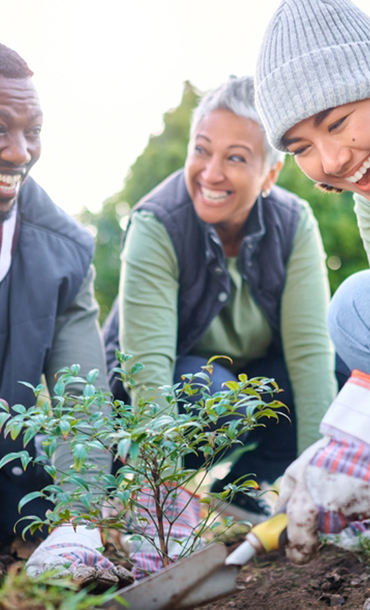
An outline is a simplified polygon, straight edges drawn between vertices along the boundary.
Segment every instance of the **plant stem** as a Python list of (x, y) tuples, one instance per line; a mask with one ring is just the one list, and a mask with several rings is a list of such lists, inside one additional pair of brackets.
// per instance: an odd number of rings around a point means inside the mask
[(155, 460), (154, 466), (152, 470), (152, 474), (154, 483), (154, 497), (155, 501), (156, 513), (158, 528), (158, 533), (160, 545), (162, 556), (163, 566), (166, 567), (169, 565), (168, 549), (168, 545), (166, 544), (164, 527), (163, 520), (163, 512), (161, 504), (160, 482), (160, 478), (158, 475), (157, 464)]

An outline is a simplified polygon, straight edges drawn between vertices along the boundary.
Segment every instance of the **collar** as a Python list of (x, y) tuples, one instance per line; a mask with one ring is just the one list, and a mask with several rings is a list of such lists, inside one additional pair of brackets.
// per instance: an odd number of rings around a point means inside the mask
[(0, 225), (0, 283), (5, 277), (10, 269), (16, 235), (17, 219), (17, 205), (16, 203), (9, 218)]
[[(265, 234), (266, 230), (263, 211), (264, 201), (260, 193), (246, 221), (245, 226), (245, 235), (242, 241), (240, 251), (246, 246), (252, 251)], [(221, 241), (214, 226), (203, 221), (196, 215), (204, 235), (205, 241), (206, 258), (208, 263), (217, 256), (216, 251), (218, 248), (223, 252)]]

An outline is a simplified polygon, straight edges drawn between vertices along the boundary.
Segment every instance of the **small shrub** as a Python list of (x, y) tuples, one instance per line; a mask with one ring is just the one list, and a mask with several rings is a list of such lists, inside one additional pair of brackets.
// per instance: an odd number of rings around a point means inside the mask
[[(49, 400), (42, 400), (43, 386), (30, 387), (36, 396), (36, 405), (27, 410), (21, 405), (14, 405), (12, 416), (7, 405), (0, 405), (0, 424), (13, 439), (23, 433), (24, 451), (9, 454), (0, 461), (0, 467), (19, 457), (25, 470), (30, 462), (42, 464), (54, 481), (41, 491), (30, 492), (20, 501), (19, 510), (35, 497), (46, 497), (56, 505), (42, 521), (35, 517), (22, 517), (31, 521), (24, 530), (32, 533), (46, 525), (51, 529), (70, 521), (77, 525), (83, 523), (90, 527), (111, 528), (130, 533), (134, 539), (146, 539), (155, 547), (165, 567), (170, 562), (169, 547), (172, 531), (180, 514), (169, 514), (169, 502), (191, 483), (192, 495), (197, 493), (210, 471), (231, 447), (242, 444), (243, 435), (263, 423), (264, 418), (279, 419), (286, 407), (276, 399), (266, 404), (263, 395), (271, 400), (280, 390), (274, 380), (263, 378), (250, 379), (244, 374), (239, 375), (238, 381), (226, 382), (224, 390), (211, 394), (212, 358), (197, 375), (184, 375), (182, 385), (161, 388), (166, 401), (166, 409), (149, 400), (140, 399), (134, 408), (105, 394), (94, 386), (98, 371), (90, 371), (85, 379), (79, 376), (80, 368), (77, 364), (59, 371), (51, 406)], [(180, 557), (190, 554), (198, 545), (205, 530), (216, 525), (217, 521), (214, 510), (223, 502), (231, 501), (236, 492), (251, 493), (258, 485), (247, 475), (220, 493), (209, 493), (200, 500), (206, 512), (192, 533), (190, 542), (183, 546)], [(69, 441), (73, 456), (73, 464), (68, 472), (57, 472), (52, 462), (57, 446), (62, 441)], [(110, 453), (120, 466), (114, 475), (92, 464), (89, 458), (90, 451), (97, 448)], [(121, 367), (114, 370), (128, 386), (135, 389), (134, 373), (143, 365), (136, 364), (128, 375), (124, 368), (130, 356), (118, 353)], [(42, 444), (46, 455), (31, 459), (26, 446), (35, 436), (44, 435)], [(199, 470), (183, 468), (185, 457), (191, 454), (202, 455), (203, 467)], [(155, 503), (155, 510), (151, 511), (142, 499), (143, 488), (148, 489)], [(82, 394), (76, 397), (68, 392), (69, 384), (83, 384)], [(155, 536), (146, 533), (148, 523), (154, 526)], [(177, 406), (181, 401), (184, 413), (178, 414)], [(76, 502), (84, 507), (83, 511), (75, 508)], [(102, 512), (102, 505), (112, 510)]]

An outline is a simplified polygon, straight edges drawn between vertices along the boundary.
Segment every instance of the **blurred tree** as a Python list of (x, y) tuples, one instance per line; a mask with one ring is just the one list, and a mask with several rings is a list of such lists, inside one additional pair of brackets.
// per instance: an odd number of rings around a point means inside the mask
[(284, 166), (279, 178), (278, 184), (298, 195), (309, 202), (318, 221), (327, 257), (327, 263), (332, 294), (345, 278), (357, 271), (368, 267), (367, 259), (359, 233), (354, 207), (354, 202), (351, 193), (335, 194), (323, 192), (317, 189), (312, 181), (308, 179), (298, 167), (292, 156), (287, 156)]
[(183, 166), (186, 155), (188, 140), (188, 135), (191, 113), (197, 102), (199, 95), (197, 91), (187, 80), (184, 84), (182, 99), (178, 107), (165, 113), (163, 117), (163, 131), (158, 135), (150, 136), (146, 148), (131, 167), (125, 180), (123, 190), (108, 199), (103, 203), (102, 210), (95, 214), (86, 209), (82, 211), (79, 217), (80, 222), (87, 226), (96, 238), (96, 246), (94, 260), (96, 271), (95, 291), (100, 308), (100, 319), (102, 323), (109, 312), (112, 303), (118, 292), (120, 261), (120, 253), (122, 237), (130, 207), (134, 205), (148, 192), (171, 173)]
[[(85, 209), (80, 216), (81, 222), (89, 227), (96, 237), (96, 251), (94, 260), (97, 276), (95, 285), (97, 298), (101, 309), (101, 321), (104, 320), (118, 291), (122, 231), (125, 226), (130, 208), (155, 186), (170, 174), (184, 165), (187, 150), (190, 119), (192, 111), (198, 100), (199, 93), (189, 82), (185, 82), (182, 99), (178, 107), (165, 113), (163, 117), (164, 128), (160, 134), (150, 136), (146, 148), (131, 167), (127, 176), (122, 190), (105, 201), (100, 212), (95, 215)], [(353, 201), (350, 192), (339, 195), (324, 193), (315, 188), (313, 184), (299, 169), (292, 157), (288, 156), (278, 182), (283, 187), (294, 192), (309, 202), (319, 223), (327, 256), (330, 282), (332, 293), (344, 279), (356, 271), (368, 267), (366, 256), (361, 241), (353, 208)]]
[(199, 94), (187, 80), (184, 84), (183, 96), (180, 105), (175, 109), (165, 113), (163, 117), (164, 128), (161, 134), (155, 136), (151, 136), (145, 149), (132, 166), (125, 181), (124, 187), (119, 196), (121, 200), (126, 202), (131, 206), (135, 205), (143, 196), (173, 172), (183, 166), (187, 150), (191, 113), (197, 102)]

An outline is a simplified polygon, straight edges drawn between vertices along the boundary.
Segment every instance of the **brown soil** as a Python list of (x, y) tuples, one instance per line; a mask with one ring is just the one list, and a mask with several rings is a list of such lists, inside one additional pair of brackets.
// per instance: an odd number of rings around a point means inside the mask
[[(370, 610), (370, 566), (353, 553), (327, 544), (320, 549), (314, 560), (305, 566), (295, 566), (288, 561), (283, 552), (276, 551), (249, 562), (241, 571), (237, 582), (241, 588), (239, 592), (216, 602), (203, 606), (201, 610), (229, 610), (229, 608), (255, 610), (323, 610), (328, 607), (343, 607), (343, 610)], [(369, 599), (368, 605), (364, 602)]]
[[(239, 592), (216, 602), (203, 606), (201, 610), (228, 610), (232, 608), (242, 610), (324, 610), (328, 607), (336, 607), (345, 610), (370, 610), (370, 562), (355, 553), (330, 545), (320, 547), (315, 559), (305, 566), (295, 566), (288, 561), (283, 551), (276, 551), (251, 560), (241, 571), (238, 580)], [(20, 566), (33, 550), (35, 545), (20, 543), (9, 548), (0, 547), (0, 575), (5, 573), (15, 561)]]

